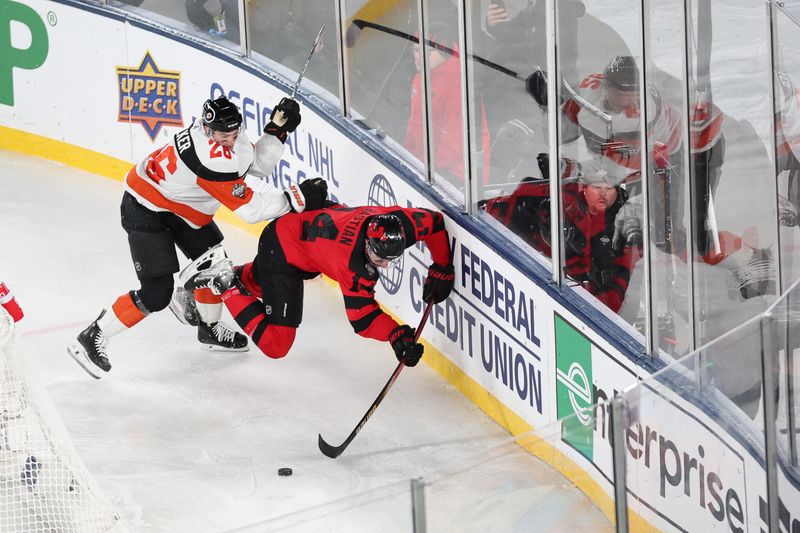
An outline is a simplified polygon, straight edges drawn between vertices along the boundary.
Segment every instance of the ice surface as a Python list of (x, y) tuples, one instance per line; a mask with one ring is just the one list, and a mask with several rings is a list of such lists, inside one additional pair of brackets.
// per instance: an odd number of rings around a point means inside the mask
[[(509, 435), (424, 364), (405, 370), (386, 399), (345, 453), (334, 461), (317, 450), (317, 432), (336, 445), (344, 439), (374, 399), (397, 363), (388, 345), (356, 336), (348, 324), (339, 292), (318, 279), (307, 283), (303, 323), (291, 353), (283, 360), (270, 360), (254, 349), (242, 354), (222, 354), (200, 350), (194, 329), (179, 323), (168, 310), (153, 315), (109, 343), (112, 371), (99, 382), (89, 377), (66, 353), (65, 345), (119, 295), (138, 287), (118, 211), (123, 184), (48, 161), (0, 151), (0, 276), (16, 295), (26, 314), (18, 330), (83, 459), (113, 502), (131, 532), (226, 532), (266, 520), (272, 521), (247, 531), (411, 531), (408, 480), (448, 469), (458, 470), (461, 462), (509, 440)], [(468, 524), (496, 523), (495, 531), (611, 530), (606, 520), (571, 483), (514, 444), (500, 462), (473, 470), (476, 474), (459, 485), (460, 490), (486, 497), (484, 506), (470, 510), (455, 508), (451, 518), (436, 518), (445, 530), (469, 530)], [(236, 264), (253, 259), (256, 237), (224, 225), (225, 247)], [(295, 475), (279, 478), (277, 469), (288, 465)]]

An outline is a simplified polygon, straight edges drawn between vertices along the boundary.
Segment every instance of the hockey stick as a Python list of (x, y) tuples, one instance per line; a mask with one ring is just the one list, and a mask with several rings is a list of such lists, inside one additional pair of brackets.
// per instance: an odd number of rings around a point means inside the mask
[[(398, 37), (415, 44), (419, 44), (419, 37), (406, 32), (389, 27), (381, 24), (375, 23), (361, 19), (354, 19), (351, 24), (351, 28), (355, 27), (357, 30), (348, 31), (346, 46), (353, 47), (358, 33), (365, 28), (370, 28)], [(510, 77), (525, 81), (526, 78), (519, 73), (490, 60), (471, 53), (467, 56), (476, 62)], [(430, 39), (425, 39), (425, 45), (438, 50), (445, 54), (453, 56), (457, 56), (458, 52), (454, 49)]]
[[(344, 442), (338, 446), (333, 446), (327, 443), (323, 438), (321, 434), (318, 435), (318, 445), (321, 452), (328, 457), (332, 458), (336, 458), (346, 449), (378, 407), (398, 377), (405, 365), (405, 358), (399, 362), (399, 363), (391, 376), (375, 400), (356, 426)], [(433, 306), (433, 300), (430, 300), (426, 305), (421, 319), (415, 333), (414, 342), (417, 342), (426, 323)]]
[(311, 58), (315, 52), (320, 42), (325, 25), (324, 23), (320, 29), (316, 37), (308, 54), (307, 58), (303, 67), (294, 85), (291, 95), (291, 99), (295, 99), (296, 94), (299, 86), (309, 65)]

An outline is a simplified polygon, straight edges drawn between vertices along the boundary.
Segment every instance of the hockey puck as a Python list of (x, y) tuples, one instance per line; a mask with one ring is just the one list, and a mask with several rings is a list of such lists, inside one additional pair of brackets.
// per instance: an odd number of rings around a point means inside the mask
[(278, 469), (278, 475), (281, 476), (291, 476), (293, 473), (292, 469), (287, 467), (283, 467)]

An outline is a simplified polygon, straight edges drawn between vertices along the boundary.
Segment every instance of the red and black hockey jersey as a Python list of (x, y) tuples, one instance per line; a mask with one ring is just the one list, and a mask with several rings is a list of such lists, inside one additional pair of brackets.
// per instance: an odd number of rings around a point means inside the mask
[(374, 298), (376, 284), (379, 279), (379, 271), (367, 258), (365, 253), (366, 223), (372, 216), (382, 214), (395, 214), (404, 226), (407, 248), (421, 241), (427, 245), (433, 261), (440, 265), (449, 265), (451, 261), (448, 238), (441, 213), (426, 209), (372, 206), (354, 207), (337, 206), (325, 209), (295, 214), (288, 214), (275, 221), (277, 235), (288, 263), (301, 270), (310, 273), (322, 273), (338, 283), (343, 296), (348, 318), (356, 333), (369, 338), (386, 341), (390, 333), (398, 324), (380, 309)]

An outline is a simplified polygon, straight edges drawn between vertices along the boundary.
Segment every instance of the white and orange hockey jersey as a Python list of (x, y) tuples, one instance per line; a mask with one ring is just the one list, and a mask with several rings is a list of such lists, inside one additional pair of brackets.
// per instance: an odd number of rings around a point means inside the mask
[(125, 181), (125, 189), (147, 208), (156, 211), (169, 211), (179, 216), (196, 229), (210, 223), (219, 206), (224, 205), (246, 222), (252, 223), (275, 218), (288, 212), (290, 205), (284, 193), (266, 184), (260, 177), (271, 173), (283, 153), (284, 145), (275, 136), (263, 134), (254, 146), (244, 132), (240, 133), (232, 149), (225, 148), (210, 138), (205, 132), (201, 120), (195, 120), (188, 128), (176, 133), (168, 144), (152, 153), (129, 171)]
[[(591, 153), (604, 155), (617, 164), (631, 171), (640, 171), (640, 122), (638, 106), (631, 106), (617, 113), (609, 112), (605, 103), (604, 73), (588, 75), (579, 85), (578, 94), (589, 106), (574, 98), (568, 99), (561, 108), (568, 119), (579, 127), (587, 148)], [(680, 121), (675, 111), (664, 101), (653, 87), (649, 85), (648, 96), (648, 120), (650, 135), (657, 152), (656, 159), (663, 161), (678, 153), (681, 147)], [(603, 111), (610, 119), (610, 123), (599, 116), (596, 110)]]

